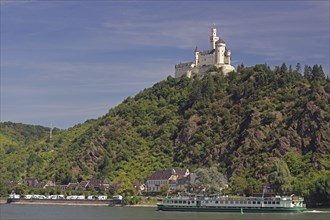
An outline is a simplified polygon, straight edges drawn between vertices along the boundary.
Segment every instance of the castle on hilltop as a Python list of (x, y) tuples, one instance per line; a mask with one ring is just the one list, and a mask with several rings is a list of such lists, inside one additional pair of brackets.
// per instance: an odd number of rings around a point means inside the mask
[(177, 78), (181, 77), (185, 75), (189, 78), (196, 74), (197, 75), (202, 76), (208, 72), (212, 66), (213, 67), (221, 68), (222, 73), (225, 74), (236, 70), (231, 64), (231, 54), (230, 50), (226, 46), (225, 41), (217, 36), (217, 31), (214, 25), (211, 29), (210, 42), (210, 49), (206, 51), (199, 51), (196, 46), (195, 53), (195, 61), (186, 63), (180, 63), (175, 65), (175, 77)]

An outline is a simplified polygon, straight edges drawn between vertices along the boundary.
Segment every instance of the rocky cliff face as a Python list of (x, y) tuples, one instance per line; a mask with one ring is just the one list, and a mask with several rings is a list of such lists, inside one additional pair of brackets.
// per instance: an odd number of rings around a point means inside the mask
[[(310, 162), (316, 168), (329, 169), (330, 130), (329, 123), (329, 93), (324, 88), (328, 86), (329, 82), (316, 88), (299, 79), (288, 87), (274, 89), (270, 89), (271, 84), (259, 87), (254, 82), (254, 89), (233, 99), (233, 93), (228, 93), (219, 100), (211, 100), (199, 110), (200, 114), (195, 114), (188, 118), (184, 127), (180, 130), (175, 142), (177, 149), (176, 160), (197, 163), (197, 166), (221, 166), (226, 171), (228, 176), (245, 175), (249, 173), (257, 178), (266, 179), (275, 158), (281, 158), (289, 152), (295, 152), (300, 155), (312, 154)], [(249, 81), (258, 77), (254, 74), (244, 80), (238, 87), (244, 87), (249, 85)]]

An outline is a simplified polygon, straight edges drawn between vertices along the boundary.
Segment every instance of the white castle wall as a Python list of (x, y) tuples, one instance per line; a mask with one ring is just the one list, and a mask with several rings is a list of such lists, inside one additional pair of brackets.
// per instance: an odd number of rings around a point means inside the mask
[(209, 65), (213, 65), (215, 62), (214, 52), (213, 54), (204, 54), (200, 53), (198, 62), (198, 66)]
[(189, 63), (181, 63), (176, 65), (175, 68), (175, 78), (178, 78), (183, 76), (187, 74), (188, 76), (189, 77), (190, 77), (189, 72), (191, 73), (192, 68), (196, 65), (192, 62), (187, 62)]

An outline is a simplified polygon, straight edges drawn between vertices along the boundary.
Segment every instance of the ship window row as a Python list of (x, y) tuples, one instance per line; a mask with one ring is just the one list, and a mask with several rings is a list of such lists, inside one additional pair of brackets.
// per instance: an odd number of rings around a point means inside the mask
[[(215, 204), (261, 204), (261, 202), (259, 201), (215, 201)], [(211, 203), (213, 203), (213, 201), (205, 201), (206, 204)]]
[(179, 200), (168, 200), (164, 202), (167, 202), (165, 203), (179, 204), (193, 204), (196, 202), (194, 201)]
[(265, 201), (264, 200), (264, 204), (280, 204), (280, 202), (278, 201), (274, 202), (276, 201), (267, 201), (269, 202)]

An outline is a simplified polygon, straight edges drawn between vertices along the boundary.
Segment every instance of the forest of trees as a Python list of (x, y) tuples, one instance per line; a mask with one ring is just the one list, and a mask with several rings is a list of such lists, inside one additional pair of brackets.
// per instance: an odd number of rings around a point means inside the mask
[[(330, 140), (330, 83), (321, 66), (317, 65), (301, 67), (299, 63), (293, 68), (284, 64), (271, 69), (267, 64), (260, 64), (250, 67), (238, 66), (237, 71), (224, 76), (220, 72), (202, 77), (176, 79), (171, 76), (149, 88), (142, 91), (134, 97), (129, 97), (102, 117), (90, 120), (65, 130), (55, 129), (50, 140), (49, 135), (49, 128), (11, 123), (1, 123), (0, 134), (1, 139), (0, 156), (1, 181), (12, 180), (22, 180), (25, 176), (36, 177), (41, 180), (55, 180), (57, 184), (63, 184), (96, 178), (124, 182), (123, 187), (129, 189), (133, 187), (132, 182), (144, 182), (153, 171), (176, 168), (188, 168), (192, 171), (196, 171), (200, 168), (214, 168), (228, 180), (229, 189), (233, 192), (250, 194), (260, 192), (264, 183), (270, 183), (277, 192), (292, 192), (305, 196), (308, 201), (330, 201), (330, 156), (329, 152)], [(218, 190), (215, 188), (209, 188), (210, 192)]]

